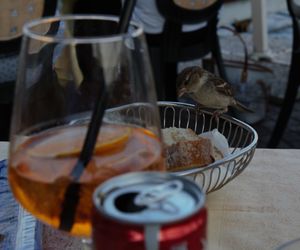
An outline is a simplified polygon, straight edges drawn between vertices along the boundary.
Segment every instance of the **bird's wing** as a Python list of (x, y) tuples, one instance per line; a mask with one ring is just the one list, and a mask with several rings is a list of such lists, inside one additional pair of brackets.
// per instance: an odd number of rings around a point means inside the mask
[(214, 83), (217, 91), (222, 94), (228, 96), (234, 96), (233, 91), (231, 87), (228, 83), (221, 79), (217, 77), (213, 77), (215, 78), (211, 80), (214, 82)]

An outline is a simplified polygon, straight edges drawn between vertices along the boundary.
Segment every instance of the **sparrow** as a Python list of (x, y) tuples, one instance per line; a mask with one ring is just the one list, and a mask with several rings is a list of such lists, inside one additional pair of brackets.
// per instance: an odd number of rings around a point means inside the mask
[(196, 102), (199, 107), (204, 107), (216, 110), (213, 113), (214, 116), (218, 116), (228, 111), (229, 106), (233, 107), (241, 111), (250, 112), (254, 112), (245, 106), (235, 99), (232, 88), (226, 81), (221, 78), (198, 66), (192, 66), (184, 69), (179, 73), (176, 81), (177, 91), (177, 96), (181, 97), (186, 94)]

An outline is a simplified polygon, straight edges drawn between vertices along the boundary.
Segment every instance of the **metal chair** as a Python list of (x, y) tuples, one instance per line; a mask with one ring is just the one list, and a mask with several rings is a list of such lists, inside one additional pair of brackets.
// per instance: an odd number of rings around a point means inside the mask
[(300, 66), (300, 4), (295, 2), (297, 0), (287, 0), (287, 4), (289, 13), (292, 19), (293, 33), (293, 39), (292, 52), (289, 73), (286, 91), (285, 94), (282, 106), (269, 142), (268, 143), (268, 148), (274, 148), (278, 147), (278, 145), (283, 135), (287, 125), (295, 103), (297, 97), (298, 89), (300, 85), (300, 76), (299, 72)]
[[(165, 20), (163, 31), (159, 34), (146, 34), (152, 65), (154, 69), (154, 73), (158, 71), (160, 75), (156, 74), (155, 75), (159, 99), (171, 101), (177, 100), (176, 89), (177, 66), (178, 62), (184, 62), (203, 58), (210, 53), (215, 61), (219, 72), (220, 76), (227, 79), (222, 58), (217, 32), (218, 16), (219, 12), (224, 0), (217, 0), (206, 6), (200, 9), (187, 9), (177, 4), (172, 0), (156, 0), (156, 4), (159, 11)], [(202, 27), (189, 32), (183, 32), (181, 27), (185, 24), (198, 24), (203, 23)], [(158, 56), (154, 57), (151, 53), (154, 49), (158, 49)]]

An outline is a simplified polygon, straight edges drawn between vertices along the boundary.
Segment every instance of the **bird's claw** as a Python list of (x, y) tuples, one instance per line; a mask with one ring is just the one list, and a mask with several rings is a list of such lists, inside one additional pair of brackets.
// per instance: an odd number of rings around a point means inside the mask
[(214, 120), (218, 123), (216, 124), (219, 124), (219, 118), (222, 114), (227, 112), (228, 111), (227, 107), (226, 109), (219, 110), (215, 110), (212, 115), (213, 119), (216, 119)]
[(202, 113), (203, 111), (204, 106), (198, 103), (196, 105), (195, 103), (195, 108), (197, 112), (198, 113)]
[(216, 122), (218, 125), (219, 123), (219, 116), (223, 113), (217, 110), (213, 112), (212, 117)]

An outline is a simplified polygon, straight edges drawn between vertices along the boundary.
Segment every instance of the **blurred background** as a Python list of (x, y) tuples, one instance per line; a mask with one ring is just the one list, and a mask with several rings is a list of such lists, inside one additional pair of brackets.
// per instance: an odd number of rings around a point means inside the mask
[[(254, 1), (257, 5), (258, 0), (241, 0), (239, 1), (226, 1), (220, 15), (220, 24), (235, 26), (245, 41), (250, 55), (250, 63), (265, 67), (265, 69), (250, 69), (248, 77), (253, 82), (258, 81), (263, 88), (257, 87), (252, 90), (256, 96), (257, 107), (262, 111), (251, 123), (253, 127), (257, 130), (259, 137), (258, 147), (269, 147), (271, 136), (283, 103), (283, 100), (288, 80), (291, 61), (293, 37), (292, 21), (287, 6), (287, 1), (283, 0), (265, 0), (265, 11), (266, 41), (265, 51), (259, 56), (255, 55), (255, 46), (253, 21), (253, 16), (251, 12)], [(300, 111), (299, 92), (297, 89), (297, 97), (286, 127), (280, 140), (277, 146), (279, 148), (300, 148)], [(235, 37), (223, 31), (219, 33), (223, 56), (226, 64), (226, 60), (243, 60), (243, 51), (239, 42)], [(228, 74), (232, 82), (236, 82), (238, 74), (236, 68), (231, 67), (227, 68)], [(259, 101), (257, 95), (265, 96)], [(296, 4), (300, 4), (300, 1), (295, 0)], [(245, 120), (250, 122), (251, 118)], [(299, 85), (299, 80), (295, 79)]]
[[(300, 105), (298, 94), (286, 127), (283, 134), (278, 143), (270, 144), (270, 139), (283, 103), (284, 95), (288, 81), (292, 51), (293, 31), (291, 17), (287, 7), (288, 0), (224, 0), (217, 14), (216, 30), (227, 81), (232, 84), (238, 99), (255, 110), (255, 114), (245, 114), (232, 111), (229, 114), (250, 124), (256, 129), (259, 135), (259, 147), (300, 148)], [(13, 103), (13, 95), (20, 44), (22, 24), (26, 21), (40, 16), (44, 16), (75, 13), (102, 14), (119, 15), (123, 1), (117, 0), (104, 1), (88, 0), (29, 0), (15, 1), (1, 0), (0, 7), (0, 69), (0, 140), (9, 140), (9, 130), (10, 116)], [(162, 78), (163, 73), (174, 69), (174, 57), (176, 61), (177, 73), (187, 66), (196, 65), (201, 65), (220, 76), (216, 61), (212, 57), (213, 47), (212, 52), (198, 58), (189, 57), (182, 62), (172, 54), (167, 56), (173, 63), (169, 68), (157, 67), (154, 60), (161, 60), (161, 56), (156, 50), (156, 38), (164, 32), (164, 26), (160, 23), (162, 16), (166, 19), (170, 13), (165, 13), (161, 6), (155, 15), (153, 27), (149, 30), (145, 29), (149, 46), (149, 50), (152, 60), (159, 100), (168, 100), (164, 93), (175, 93), (175, 76), (168, 75), (167, 78)], [(196, 9), (198, 2), (204, 2), (203, 8), (218, 1), (214, 0), (207, 1), (199, 0), (190, 1), (186, 0), (173, 0), (179, 5)], [(137, 0), (137, 10), (144, 15), (153, 17), (151, 9), (142, 10), (143, 5), (149, 5), (150, 1), (154, 5), (159, 1)], [(246, 82), (241, 82), (241, 74), (245, 66), (247, 62), (247, 77)], [(151, 20), (145, 19), (148, 23), (144, 24), (147, 29)], [(230, 27), (234, 32), (226, 30), (223, 26)], [(245, 49), (249, 55), (245, 59)], [(139, 12), (133, 14), (138, 17)], [(160, 24), (161, 30), (157, 31)], [(175, 31), (178, 27), (173, 27)]]

